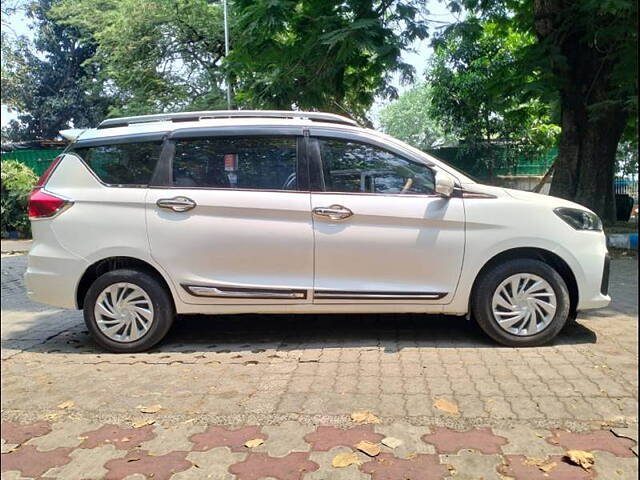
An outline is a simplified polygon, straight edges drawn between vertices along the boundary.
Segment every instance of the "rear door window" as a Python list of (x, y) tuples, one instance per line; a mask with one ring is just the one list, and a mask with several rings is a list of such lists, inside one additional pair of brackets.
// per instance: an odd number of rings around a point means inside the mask
[(70, 152), (80, 156), (101, 181), (109, 185), (128, 186), (147, 186), (149, 183), (159, 157), (162, 146), (162, 141), (146, 142), (104, 145), (75, 148)]
[(258, 136), (245, 137), (234, 136), (232, 137), (214, 137), (176, 140), (172, 170), (174, 186), (179, 187), (281, 190), (297, 190), (297, 141), (296, 137)]

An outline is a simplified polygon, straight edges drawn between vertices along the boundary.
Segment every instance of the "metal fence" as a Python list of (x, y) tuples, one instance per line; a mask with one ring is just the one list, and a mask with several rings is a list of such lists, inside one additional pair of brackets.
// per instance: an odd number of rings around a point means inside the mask
[(638, 176), (630, 176), (628, 177), (616, 178), (614, 184), (615, 194), (626, 194), (630, 196), (634, 199), (634, 203), (638, 203)]
[(60, 149), (19, 149), (9, 152), (3, 152), (1, 155), (1, 161), (10, 160), (15, 160), (27, 166), (33, 170), (38, 177), (42, 175), (53, 159), (64, 151)]

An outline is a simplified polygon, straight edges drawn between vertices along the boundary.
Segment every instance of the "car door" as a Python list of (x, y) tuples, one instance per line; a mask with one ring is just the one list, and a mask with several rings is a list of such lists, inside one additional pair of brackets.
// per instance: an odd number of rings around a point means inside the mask
[(465, 230), (463, 200), (458, 197), (445, 198), (434, 193), (435, 171), (419, 160), (357, 135), (341, 135), (316, 128), (309, 142), (310, 162), (314, 187), (311, 196), (315, 242), (314, 303), (350, 302), (367, 303), (387, 302), (398, 303), (449, 303), (455, 291), (463, 261)]
[(147, 198), (147, 221), (151, 255), (168, 272), (183, 302), (197, 304), (252, 304), (305, 303), (311, 301), (309, 293), (313, 279), (313, 233), (310, 215), (310, 194), (306, 185), (306, 167), (301, 169), (298, 157), (299, 129), (255, 129), (241, 134), (237, 129), (222, 128), (206, 132), (201, 129), (176, 131), (168, 138), (161, 163)]

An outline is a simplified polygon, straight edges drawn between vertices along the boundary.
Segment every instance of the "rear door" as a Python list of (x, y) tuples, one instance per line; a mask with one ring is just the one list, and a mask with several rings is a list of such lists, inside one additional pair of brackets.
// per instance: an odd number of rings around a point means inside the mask
[(434, 192), (434, 170), (418, 160), (380, 144), (374, 144), (365, 137), (359, 138), (354, 135), (338, 136), (339, 132), (311, 130), (310, 148), (312, 179), (315, 188), (312, 194), (312, 207), (315, 238), (315, 303), (375, 303), (379, 302), (440, 304), (449, 302), (456, 289), (464, 253), (464, 211), (462, 198), (443, 198)]
[(237, 129), (191, 130), (176, 131), (169, 137), (162, 162), (147, 198), (147, 219), (150, 247), (153, 258), (168, 272), (184, 302), (198, 304), (264, 304), (309, 302), (313, 279), (313, 237), (306, 169), (298, 152), (302, 132), (298, 129), (256, 129), (239, 133)]

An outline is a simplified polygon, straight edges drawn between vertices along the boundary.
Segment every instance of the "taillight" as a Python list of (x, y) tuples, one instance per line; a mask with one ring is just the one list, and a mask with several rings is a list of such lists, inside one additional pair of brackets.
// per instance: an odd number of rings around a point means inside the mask
[(39, 187), (33, 190), (30, 195), (28, 205), (28, 214), (30, 219), (46, 218), (54, 215), (64, 207), (72, 203), (67, 200), (56, 196), (48, 192), (44, 191)]
[(34, 189), (44, 186), (46, 182), (62, 159), (63, 155), (59, 155), (53, 160), (48, 167), (41, 176), (36, 184), (35, 183)]
[(55, 169), (62, 159), (62, 154), (54, 159), (39, 179), (30, 194), (28, 204), (28, 215), (30, 219), (46, 218), (54, 215), (66, 206), (72, 203), (68, 200), (57, 196), (42, 189)]

